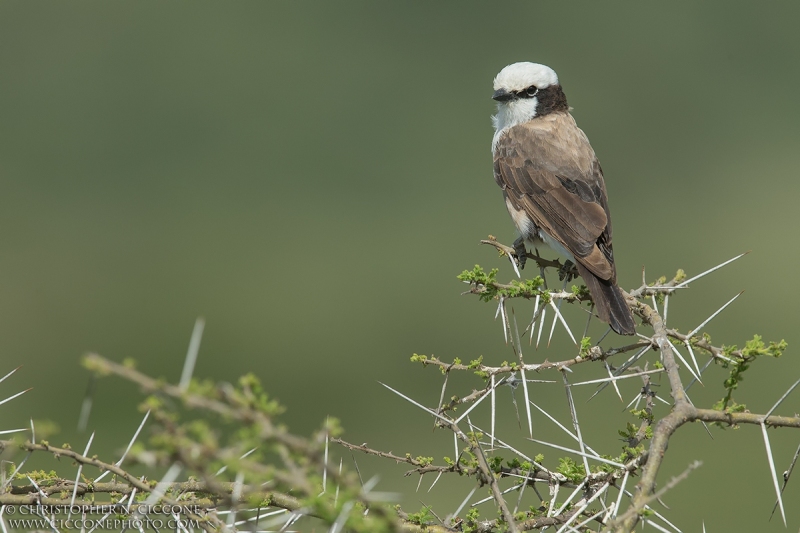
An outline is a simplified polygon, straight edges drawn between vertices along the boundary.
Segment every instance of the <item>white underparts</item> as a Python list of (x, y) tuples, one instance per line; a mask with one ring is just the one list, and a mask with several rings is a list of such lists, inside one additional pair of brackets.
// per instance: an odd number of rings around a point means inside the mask
[(537, 227), (524, 210), (516, 210), (507, 196), (506, 198), (506, 205), (510, 215), (519, 234), (534, 245), (538, 245), (545, 244), (560, 256), (575, 262), (574, 255), (567, 250), (563, 245), (544, 231)]
[(539, 229), (538, 233), (538, 237), (548, 246), (555, 252), (562, 257), (570, 260), (574, 263), (576, 262), (573, 254), (568, 251), (564, 246), (545, 232)]
[(533, 233), (535, 232), (535, 226), (527, 214), (524, 210), (516, 210), (508, 197), (506, 197), (506, 205), (509, 213), (520, 236), (527, 238)]

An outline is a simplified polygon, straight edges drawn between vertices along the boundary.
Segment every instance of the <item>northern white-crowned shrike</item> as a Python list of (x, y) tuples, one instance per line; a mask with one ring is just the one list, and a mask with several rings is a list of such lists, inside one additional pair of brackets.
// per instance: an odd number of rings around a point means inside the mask
[(549, 245), (552, 249), (573, 262), (590, 291), (599, 317), (619, 334), (632, 335), (636, 331), (633, 317), (621, 290), (617, 285), (612, 243), (612, 227), (602, 169), (586, 136), (569, 112), (567, 101), (556, 74), (551, 68), (540, 64), (521, 62), (504, 67), (494, 80), (493, 99), (497, 101), (497, 115), (493, 117), (495, 132), (492, 143), (495, 180), (503, 190), (506, 205), (520, 236), (515, 246), (524, 250), (524, 242)]

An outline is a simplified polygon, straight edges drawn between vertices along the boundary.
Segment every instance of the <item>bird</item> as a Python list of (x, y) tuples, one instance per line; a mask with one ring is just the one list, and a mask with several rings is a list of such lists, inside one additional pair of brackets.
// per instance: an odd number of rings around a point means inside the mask
[(501, 187), (507, 208), (520, 237), (514, 244), (522, 267), (524, 263), (526, 241), (536, 246), (545, 244), (575, 265), (591, 294), (597, 315), (617, 333), (623, 335), (634, 335), (636, 325), (624, 295), (617, 282), (612, 242), (612, 227), (607, 195), (602, 169), (586, 135), (576, 124), (556, 72), (548, 66), (529, 62), (517, 62), (504, 67), (494, 79), (492, 97), (497, 103), (497, 114), (492, 117), (495, 132), (492, 140), (493, 170), (496, 183)]

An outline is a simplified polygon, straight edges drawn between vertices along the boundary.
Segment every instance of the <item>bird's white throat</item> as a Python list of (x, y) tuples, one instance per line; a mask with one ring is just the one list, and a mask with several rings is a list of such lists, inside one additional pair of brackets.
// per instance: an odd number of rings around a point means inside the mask
[(512, 127), (527, 122), (536, 116), (536, 111), (539, 99), (535, 98), (520, 99), (506, 103), (499, 104), (497, 114), (492, 117), (492, 120), (495, 131), (492, 142), (492, 151), (494, 151), (498, 141), (505, 132)]

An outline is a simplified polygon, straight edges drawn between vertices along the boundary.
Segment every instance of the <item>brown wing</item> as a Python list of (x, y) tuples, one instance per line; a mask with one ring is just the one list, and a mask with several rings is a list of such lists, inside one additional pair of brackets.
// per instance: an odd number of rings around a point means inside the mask
[(599, 278), (616, 283), (612, 249), (612, 231), (602, 170), (586, 137), (568, 113), (559, 113), (513, 127), (497, 143), (494, 160), (495, 181), (502, 187), (513, 206), (518, 210), (524, 210), (534, 223), (573, 254), (576, 260)]

